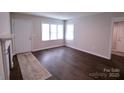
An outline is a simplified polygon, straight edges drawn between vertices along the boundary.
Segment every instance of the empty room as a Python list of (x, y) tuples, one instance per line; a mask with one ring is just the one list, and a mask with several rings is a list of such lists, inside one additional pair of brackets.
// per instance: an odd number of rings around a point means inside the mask
[(3, 80), (123, 80), (124, 78), (124, 12), (0, 12), (0, 79)]

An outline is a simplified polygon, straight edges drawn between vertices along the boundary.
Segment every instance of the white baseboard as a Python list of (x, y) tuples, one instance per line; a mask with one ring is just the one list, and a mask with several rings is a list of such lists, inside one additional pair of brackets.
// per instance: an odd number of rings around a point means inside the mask
[(110, 60), (111, 58), (106, 56), (95, 53), (93, 53), (89, 51), (83, 50), (79, 48), (77, 48), (70, 46), (66, 45), (66, 46), (77, 50), (91, 54), (96, 56)]
[(64, 46), (66, 45), (59, 45), (57, 46), (47, 47), (36, 49), (32, 50), (32, 52), (43, 50), (53, 48)]

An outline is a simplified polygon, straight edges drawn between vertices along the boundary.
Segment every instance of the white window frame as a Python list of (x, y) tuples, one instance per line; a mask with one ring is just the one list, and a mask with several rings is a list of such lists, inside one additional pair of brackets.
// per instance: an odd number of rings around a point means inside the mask
[[(50, 24), (46, 23), (41, 23), (41, 37), (42, 41), (49, 41), (50, 39)], [(43, 24), (45, 24), (49, 25), (49, 39), (47, 40), (43, 40)]]
[[(70, 41), (74, 40), (74, 35), (75, 29), (75, 25), (73, 24), (67, 24), (66, 27), (66, 37), (65, 35), (66, 40), (70, 40)], [(74, 31), (70, 34), (72, 34), (71, 39), (68, 35), (68, 26), (70, 25), (71, 26), (72, 25), (73, 26), (73, 30), (71, 31)]]
[[(58, 24), (52, 23), (54, 24), (50, 23), (41, 23), (41, 39), (43, 41), (52, 41), (51, 36), (51, 25), (56, 25), (56, 39), (52, 39), (55, 40), (63, 40), (64, 38), (64, 25), (62, 24)], [(42, 26), (44, 24), (48, 24), (49, 26), (49, 40), (43, 40), (43, 36), (42, 38), (43, 34), (43, 30), (42, 32), (43, 27)], [(62, 33), (63, 35), (62, 39), (59, 39), (58, 36), (58, 26), (61, 25), (62, 25), (63, 29)]]
[[(58, 24), (57, 27), (57, 39), (59, 40), (63, 40), (64, 38), (64, 25), (62, 24)], [(61, 25), (62, 27), (62, 38), (59, 38), (58, 35), (58, 26)]]
[[(57, 27), (59, 25), (55, 24), (50, 24), (50, 40), (57, 40), (57, 32), (58, 34)], [(52, 27), (52, 25), (56, 25), (56, 39), (52, 39), (51, 37), (52, 33), (51, 34), (52, 30), (51, 25)]]

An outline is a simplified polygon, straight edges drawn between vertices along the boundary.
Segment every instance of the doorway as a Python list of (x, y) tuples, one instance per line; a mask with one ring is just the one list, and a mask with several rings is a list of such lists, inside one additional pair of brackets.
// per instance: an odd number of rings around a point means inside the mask
[(124, 56), (124, 21), (119, 21), (121, 22), (114, 22), (113, 25), (113, 32), (112, 45), (112, 54), (119, 55), (120, 56)]
[(14, 23), (13, 27), (14, 33), (14, 41), (15, 49), (15, 53), (19, 53), (30, 52), (31, 50), (31, 39), (32, 25), (32, 21), (30, 20), (18, 19), (14, 19)]

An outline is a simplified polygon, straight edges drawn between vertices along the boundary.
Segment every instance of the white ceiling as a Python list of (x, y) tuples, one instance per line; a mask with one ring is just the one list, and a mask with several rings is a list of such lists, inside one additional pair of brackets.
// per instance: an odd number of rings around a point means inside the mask
[(94, 15), (99, 13), (101, 12), (22, 12), (20, 13), (34, 15), (39, 16), (43, 16), (53, 18), (64, 20), (66, 20), (80, 17), (81, 16), (85, 16)]

